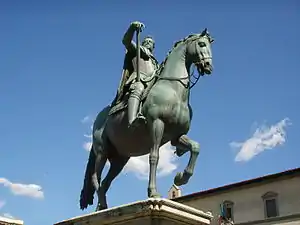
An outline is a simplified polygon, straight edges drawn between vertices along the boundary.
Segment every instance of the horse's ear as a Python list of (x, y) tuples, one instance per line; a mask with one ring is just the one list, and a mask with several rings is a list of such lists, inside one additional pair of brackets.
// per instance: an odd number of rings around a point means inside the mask
[(202, 31), (201, 36), (205, 36), (207, 33), (207, 28), (206, 28)]

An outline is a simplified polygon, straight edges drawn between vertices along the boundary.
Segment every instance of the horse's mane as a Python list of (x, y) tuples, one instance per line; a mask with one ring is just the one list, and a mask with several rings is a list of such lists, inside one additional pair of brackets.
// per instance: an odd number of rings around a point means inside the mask
[(168, 59), (170, 55), (179, 45), (188, 41), (192, 41), (200, 37), (202, 35), (198, 34), (191, 34), (189, 35), (184, 38), (179, 40), (180, 41), (175, 42), (173, 46), (167, 54), (164, 60), (160, 65), (158, 70), (158, 74), (160, 74), (162, 71), (167, 62)]

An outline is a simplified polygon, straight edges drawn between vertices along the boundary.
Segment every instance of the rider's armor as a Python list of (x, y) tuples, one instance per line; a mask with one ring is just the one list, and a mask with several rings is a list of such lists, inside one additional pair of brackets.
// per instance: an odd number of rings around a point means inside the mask
[[(132, 60), (133, 70), (134, 70), (127, 81), (126, 84), (131, 84), (130, 87), (130, 94), (128, 102), (128, 119), (129, 125), (131, 125), (133, 121), (137, 118), (137, 116), (139, 109), (142, 93), (143, 95), (144, 87), (145, 89), (144, 83), (151, 79), (155, 72), (155, 71), (158, 67), (158, 63), (157, 61), (148, 49), (142, 46), (141, 47), (141, 51), (139, 64), (140, 74), (140, 81), (135, 83), (137, 74), (136, 73), (137, 69), (136, 68), (136, 55)], [(143, 116), (139, 114), (138, 118), (143, 118)]]

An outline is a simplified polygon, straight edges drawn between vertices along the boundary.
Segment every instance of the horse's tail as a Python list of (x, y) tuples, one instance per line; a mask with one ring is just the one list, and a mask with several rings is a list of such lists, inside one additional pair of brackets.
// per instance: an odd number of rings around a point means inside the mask
[(84, 182), (83, 189), (82, 187), (80, 198), (80, 209), (83, 210), (89, 206), (87, 205), (93, 205), (93, 198), (95, 191), (95, 189), (92, 182), (92, 176), (95, 171), (95, 160), (96, 156), (92, 145), (91, 150), (89, 156), (88, 162), (86, 168)]

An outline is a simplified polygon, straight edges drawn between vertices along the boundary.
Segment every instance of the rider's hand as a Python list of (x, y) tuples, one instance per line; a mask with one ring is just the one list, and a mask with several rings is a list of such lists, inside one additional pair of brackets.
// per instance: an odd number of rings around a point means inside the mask
[(142, 23), (138, 21), (133, 22), (131, 23), (131, 27), (135, 29), (134, 30), (138, 31), (142, 31), (145, 27), (146, 26)]

